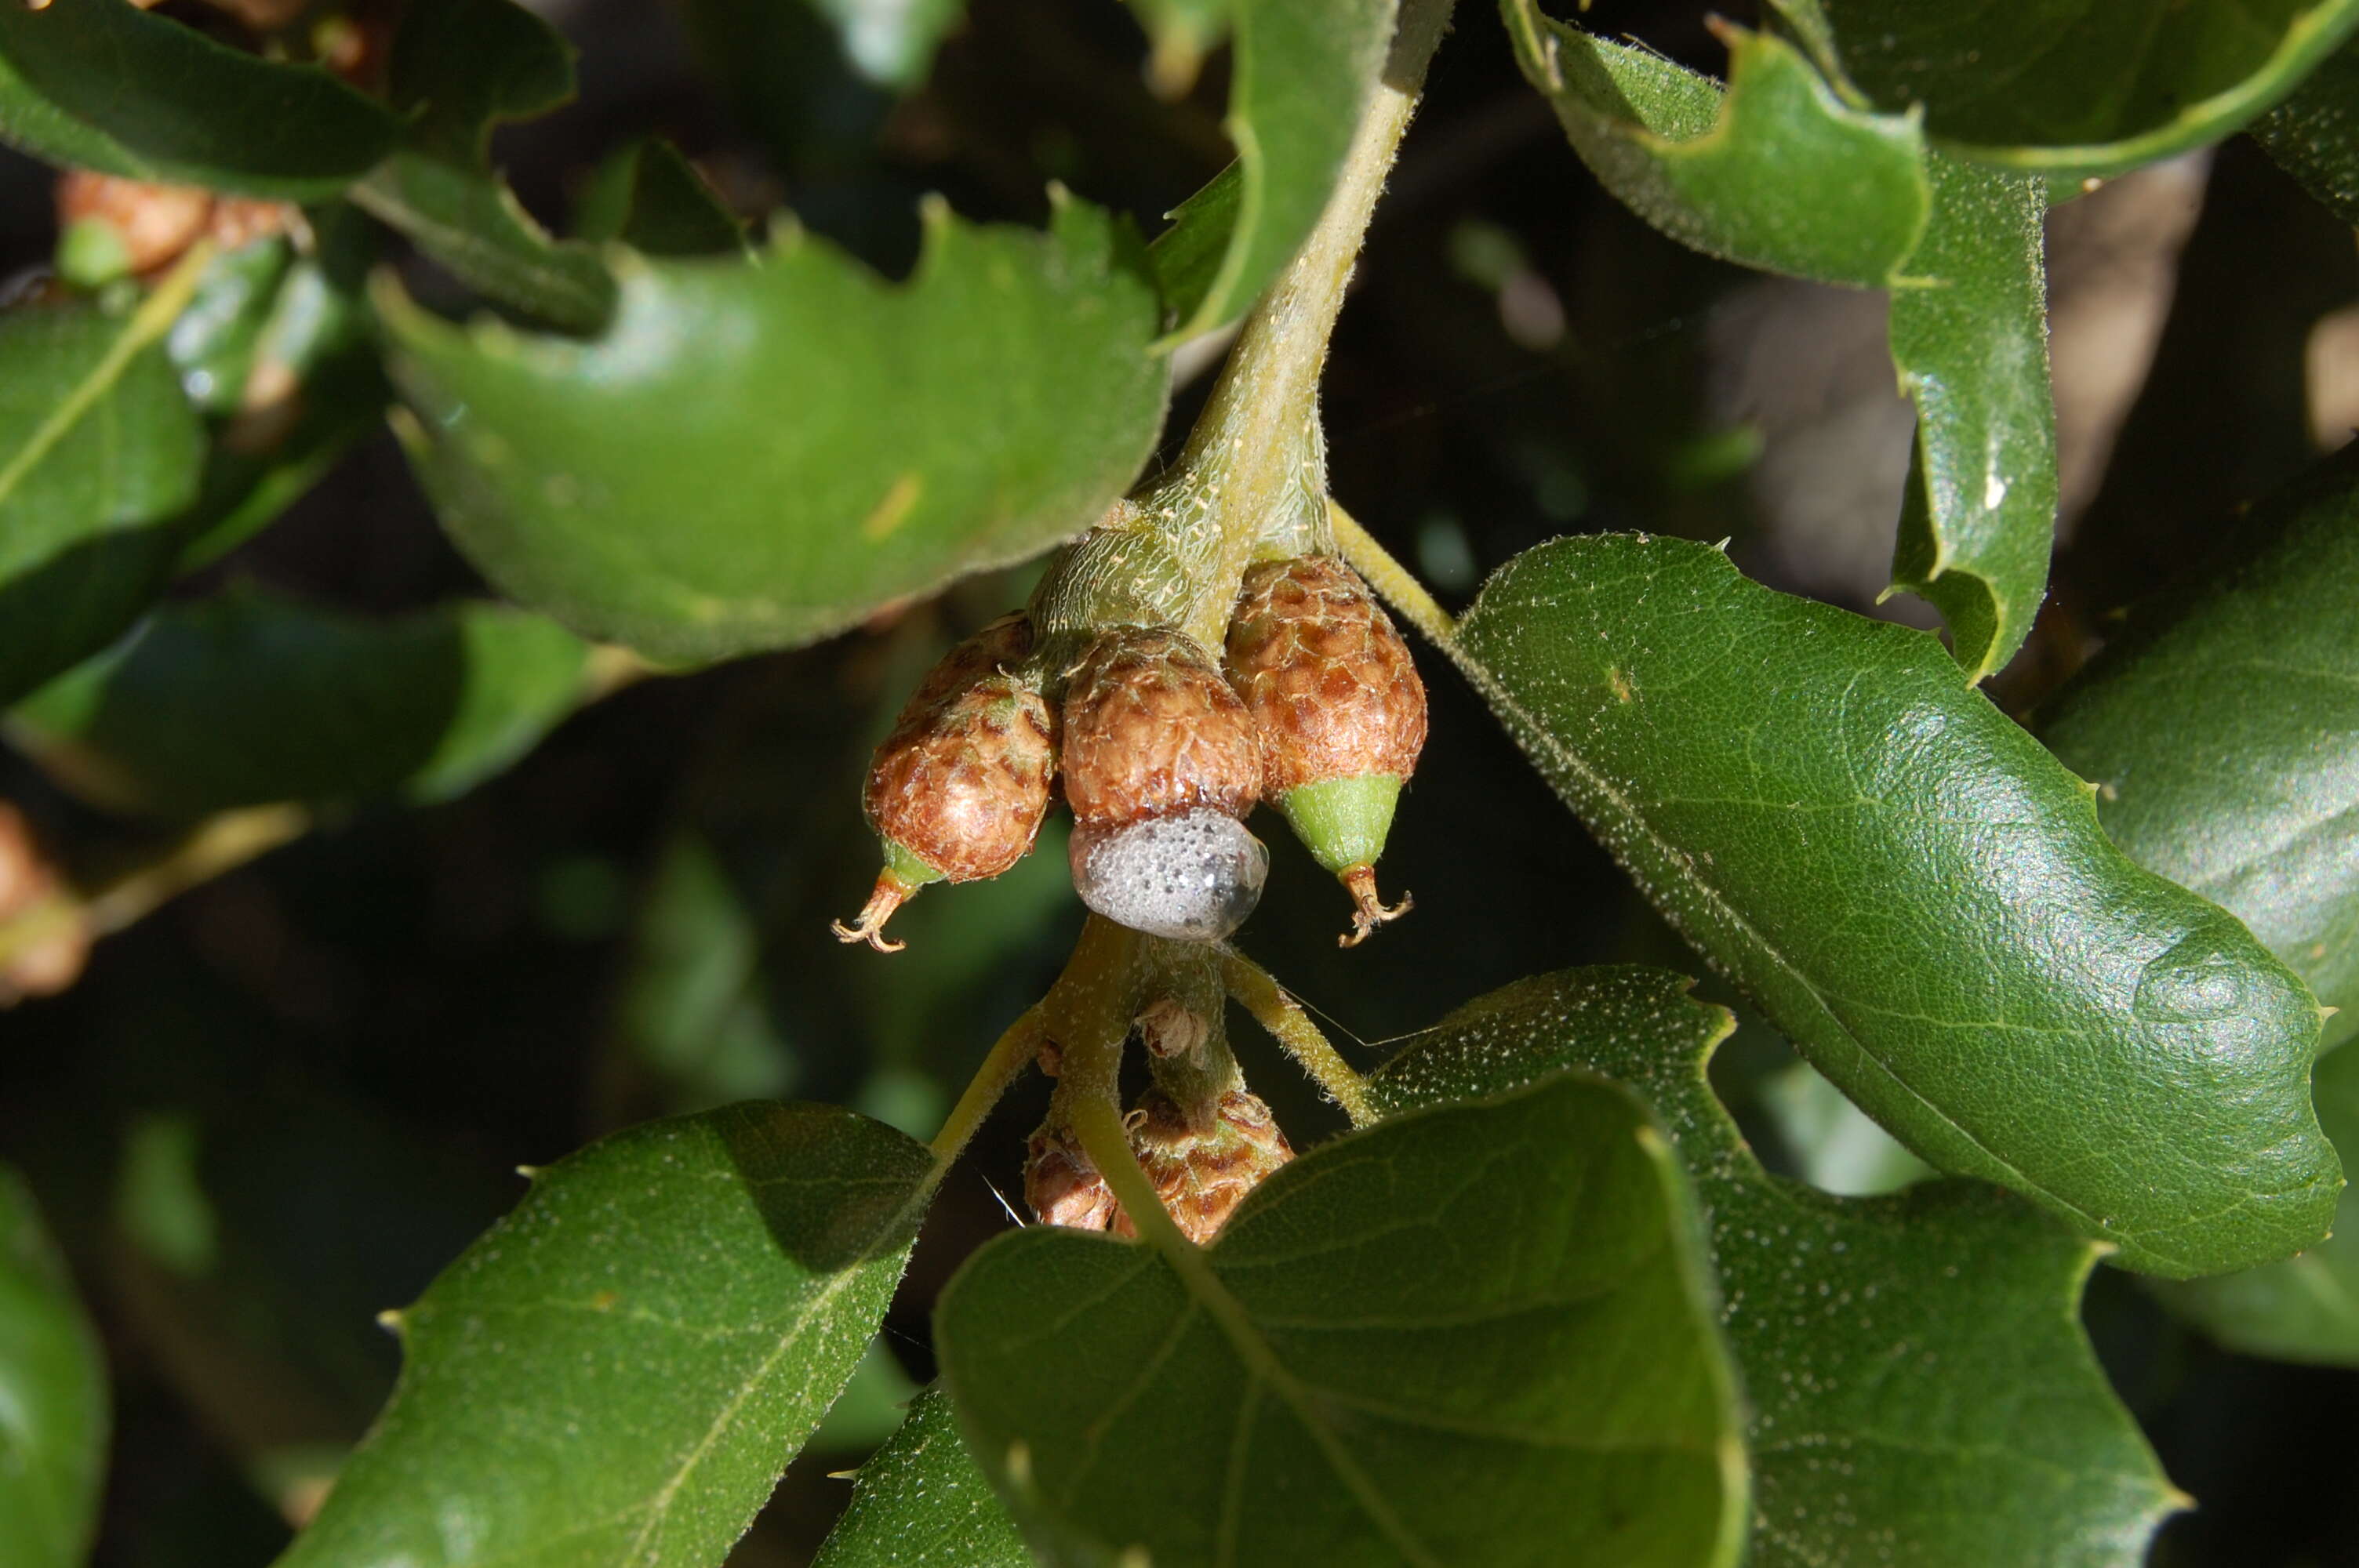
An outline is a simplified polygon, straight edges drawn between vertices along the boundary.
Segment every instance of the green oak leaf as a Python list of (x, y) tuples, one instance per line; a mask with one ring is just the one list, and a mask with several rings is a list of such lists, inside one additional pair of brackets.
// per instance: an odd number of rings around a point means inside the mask
[(1843, 103), (1794, 47), (1771, 36), (1729, 30), (1730, 89), (1654, 54), (1546, 20), (1530, 0), (1503, 0), (1525, 73), (1549, 96), (1576, 149), (1614, 196), (1685, 244), (1745, 265), (1830, 282), (1890, 289), (1890, 338), (1897, 373), (1919, 411), (1915, 468), (1903, 499), (1893, 586), (1921, 594), (1944, 612), (1961, 665), (1980, 681), (2020, 647), (2044, 596), (2057, 494), (2052, 404), (2047, 366), (2042, 222), (2047, 188), (2038, 178), (1970, 167), (1927, 150), (1914, 117), (1875, 114)]
[(89, 307), (25, 308), (0, 314), (0, 704), (15, 699), (118, 637), (168, 582), (182, 543), (179, 514), (196, 496), (207, 450), (202, 426), (160, 341), (188, 297), (191, 277), (166, 287), (125, 318)]
[(2282, 99), (2359, 27), (2359, 0), (2021, 0), (1961, 11), (1898, 0), (1772, 0), (1830, 74), (1857, 102), (1893, 111), (1921, 105), (1929, 135), (1958, 157), (2026, 171), (2078, 176), (2116, 174), (2225, 136)]
[(813, 1561), (813, 1568), (919, 1568), (926, 1563), (946, 1568), (1030, 1568), (1033, 1563), (1014, 1524), (959, 1433), (956, 1412), (947, 1391), (938, 1383), (919, 1394), (895, 1434), (861, 1466), (851, 1502)]
[(1936, 156), (1928, 158), (1933, 194), (1932, 219), (1889, 303), (1889, 335), (1902, 386), (1919, 407), (1917, 445), (1896, 543), (1893, 586), (1920, 595), (1940, 609), (1951, 631), (1953, 654), (1973, 682), (1996, 671), (2022, 646), (2045, 594), (2058, 496), (2053, 403), (2049, 376), (2044, 267), (2045, 186), (2038, 178), (1979, 168)]
[(0, 1166), (0, 1560), (16, 1568), (79, 1568), (94, 1531), (105, 1471), (110, 1408), (103, 1352), (75, 1296), (62, 1260), (46, 1233), (29, 1190), (14, 1172)]
[(571, 100), (575, 90), (573, 51), (552, 26), (509, 0), (423, 0), (406, 10), (387, 60), (389, 96), (408, 118), (400, 146), (350, 194), (356, 205), (400, 232), (473, 290), (563, 330), (589, 334), (606, 325), (615, 306), (614, 281), (591, 247), (551, 240), (488, 165), (489, 139), (495, 124), (540, 115)]
[(2343, 1010), (2324, 1025), (2326, 1047), (2359, 1032), (2359, 643), (2349, 616), (2359, 585), (2359, 450), (2346, 449), (2237, 522), (2238, 558), (2212, 566), (2174, 599), (2133, 611), (2126, 631), (2046, 707), (2038, 732), (2064, 765), (2098, 784), (2097, 811), (2107, 835), (2135, 861), (2225, 906), (2310, 985), (2320, 1001)]
[(926, 1150), (896, 1131), (833, 1106), (748, 1103), (642, 1126), (610, 1137), (536, 1174), (531, 1194), (395, 1317), (405, 1361), (395, 1392), (315, 1519), (279, 1561), (280, 1568), (337, 1568), (430, 1563), (440, 1568), (555, 1568), (627, 1562), (647, 1568), (715, 1564), (743, 1531), (858, 1362), (904, 1269), (934, 1169)]
[[(2213, 1279), (2154, 1282), (2156, 1293), (2174, 1313), (2201, 1327), (2220, 1343), (2247, 1354), (2295, 1361), (2359, 1367), (2359, 1194), (2345, 1188), (2330, 1238), (2298, 1256)], [(2321, 1125), (2343, 1155), (2359, 1161), (2359, 1047), (2345, 1047), (2325, 1055), (2313, 1076), (2313, 1093)]]
[[(1162, 341), (1167, 344), (1217, 329), (1245, 314), (1298, 251), (1324, 211), (1384, 61), (1394, 27), (1396, 0), (1229, 0), (1224, 9), (1234, 42), (1229, 106), (1223, 125), (1239, 156), (1234, 165), (1174, 212), (1175, 227), (1158, 239), (1157, 274), (1174, 323)], [(1165, 5), (1156, 7), (1161, 71), (1193, 73), (1170, 49), (1210, 47), (1210, 10)]]
[(404, 235), (472, 290), (560, 330), (579, 334), (593, 333), (609, 323), (615, 308), (615, 280), (594, 251), (577, 243), (554, 241), (520, 204), (504, 181), (484, 170), (405, 150), (397, 152), (349, 193), (355, 205)]
[(8, 717), (8, 735), (76, 793), (115, 808), (183, 817), (278, 800), (342, 801), (392, 795), (424, 803), (453, 796), (511, 764), (591, 694), (591, 649), (547, 619), (487, 603), (457, 601), (389, 622), (365, 621), (250, 589), (234, 589), (213, 599), (176, 603), (158, 611), (133, 638), (60, 677), (18, 705)]
[(120, 0), (51, 0), (38, 9), (22, 4), (0, 6), (0, 139), (47, 161), (129, 177), (288, 200), (321, 200), (340, 193), (391, 149), (397, 123), (384, 108), (318, 68), (270, 62), (215, 42), (191, 27)]
[(2247, 127), (2269, 156), (2296, 178), (2309, 192), (2346, 222), (2359, 227), (2359, 43), (2352, 43), (2328, 56), (2283, 102)]
[(1041, 1226), (995, 1238), (955, 1275), (936, 1309), (937, 1350), (968, 1440), (1045, 1560), (1059, 1564), (1151, 1561), (1164, 1568), (1221, 1563), (1711, 1564), (1733, 1563), (1741, 1547), (1746, 1483), (1737, 1411), (1675, 1158), (1639, 1103), (1616, 1087), (1577, 1073), (1493, 1099), (1406, 1116), (1312, 1150), (1258, 1187), (1209, 1249), (1174, 1257), (1106, 1237)]
[(685, 256), (751, 252), (746, 230), (699, 172), (669, 141), (648, 136), (626, 145), (606, 158), (592, 174), (577, 204), (573, 226), (580, 239), (597, 242), (618, 241), (651, 256)]
[(411, 456), (457, 544), (505, 591), (590, 635), (620, 640), (666, 661), (706, 660), (810, 642), (847, 627), (892, 600), (934, 590), (960, 574), (1023, 558), (1088, 526), (1128, 486), (1158, 435), (1169, 372), (1146, 351), (1156, 328), (1156, 299), (1105, 213), (1067, 198), (1046, 232), (967, 226), (929, 202), (925, 251), (908, 283), (891, 286), (820, 239), (789, 230), (758, 260), (657, 261), (617, 253), (621, 304), (605, 335), (589, 342), (523, 336), (495, 322), (463, 330), (430, 316), (388, 287), (379, 297), (396, 380), (423, 416)]
[(1753, 1407), (1747, 1439), (1756, 1484), (1750, 1561), (1757, 1568), (1811, 1568), (1851, 1562), (1940, 1563), (1946, 1568), (2134, 1568), (2160, 1517), (2183, 1504), (2106, 1381), (2077, 1322), (2076, 1301), (2101, 1246), (2060, 1234), (2018, 1199), (1954, 1180), (1878, 1199), (1836, 1198), (1765, 1173), (1707, 1085), (1705, 1063), (1733, 1025), (1724, 1011), (1692, 1000), (1686, 977), (1639, 968), (1603, 968), (1536, 977), (1474, 1001), (1406, 1044), (1371, 1077), (1372, 1098), (1392, 1111), (1496, 1093), (1571, 1065), (1625, 1081), (1650, 1100), (1689, 1166), (1724, 1303), (1721, 1320)]
[(1544, 773), (1663, 911), (1847, 1095), (1934, 1166), (2009, 1185), (2087, 1235), (2115, 1243), (2125, 1266), (2170, 1277), (2224, 1271), (2289, 1254), (2321, 1238), (2341, 1176), (2307, 1100), (2319, 1016), (2307, 989), (2226, 911), (2131, 862), (2103, 836), (2089, 789), (1961, 678), (1932, 636), (1761, 588), (1711, 546), (1642, 535), (1563, 539), (1526, 553), (1495, 573), (1462, 624), (1461, 654), (1491, 703)]
[(1867, 113), (1843, 103), (1794, 47), (1771, 35), (1726, 29), (1731, 56), (1730, 90), (1645, 49), (1605, 41), (1543, 16), (1534, 0), (1501, 0), (1524, 75), (1549, 99), (1576, 151), (1608, 190), (1647, 222), (1690, 247), (1743, 265), (1837, 284), (1885, 287), (1900, 270), (1926, 231), (1933, 200), (1916, 116)]
[[(2351, 630), (2348, 607), (2359, 587), (2359, 453), (2347, 449), (2238, 522), (2236, 558), (2207, 569), (2184, 591), (2132, 615), (2127, 630), (2051, 703), (2040, 733), (2065, 764), (2099, 784), (2098, 814), (2107, 832), (2130, 858), (2217, 901), (2238, 916), (2338, 1012), (2323, 1026), (2326, 1045), (2340, 1045), (2359, 1030), (2359, 642)], [(2164, 1299), (2225, 1343), (2258, 1354), (2359, 1365), (2359, 1201), (2346, 1189), (2332, 1239), (2292, 1260), (2166, 1292)], [(2313, 1087), (2322, 1124), (2345, 1156), (2359, 1157), (2359, 1054), (2343, 1047), (2320, 1062)]]

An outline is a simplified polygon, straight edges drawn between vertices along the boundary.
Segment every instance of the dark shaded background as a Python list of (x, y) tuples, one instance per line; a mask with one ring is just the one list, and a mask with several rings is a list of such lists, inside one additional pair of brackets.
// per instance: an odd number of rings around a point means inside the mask
[[(857, 907), (875, 865), (856, 798), (867, 751), (909, 683), (940, 647), (1022, 595), (1018, 571), (820, 647), (638, 686), (581, 715), (506, 777), (446, 807), (357, 815), (181, 901), (101, 949), (78, 989), (0, 1017), (0, 1152), (23, 1165), (69, 1248), (116, 1368), (119, 1427), (100, 1563), (123, 1568), (260, 1564), (389, 1387), (397, 1357), (373, 1313), (405, 1301), (521, 1192), (512, 1174), (629, 1121), (756, 1092), (842, 1100), (927, 1133), (995, 1033), (1047, 985), (1080, 922), (1055, 843), (996, 885), (929, 892), (896, 924), (911, 950), (893, 961), (830, 940), (825, 922)], [(1512, 553), (1562, 531), (1638, 528), (1719, 539), (1771, 581), (1868, 607), (1891, 531), (1875, 478), (1906, 453), (1868, 299), (1769, 291), (1653, 233), (1599, 193), (1516, 70), (1489, 8), (1468, 0), (1379, 217), (1326, 380), (1335, 492), (1453, 601)], [(582, 102), (498, 143), (527, 204), (552, 222), (598, 155), (647, 130), (671, 135), (750, 211), (781, 204), (889, 271), (909, 264), (917, 195), (940, 189), (968, 216), (1038, 220), (1049, 178), (1136, 216), (1146, 231), (1223, 163), (1221, 61), (1185, 103), (1160, 104), (1139, 83), (1143, 43), (1119, 7), (1089, 0), (978, 0), (923, 91), (897, 104), (846, 73), (825, 29), (788, 0), (588, 0), (556, 14), (583, 52)], [(2035, 645), (1996, 688), (2012, 708), (2032, 705), (2102, 638), (2106, 616), (2216, 547), (2240, 505), (2310, 460), (2303, 345), (2314, 321), (2359, 297), (2352, 236), (2243, 141), (2179, 181), (2205, 199), (2191, 238), (2139, 253), (2177, 282), (2152, 371), (2067, 549)], [(1277, 871), (1243, 944), (1353, 1040), (1379, 1044), (1520, 974), (1573, 963), (1643, 958), (1697, 970), (1451, 676), (1429, 657), (1433, 738), (1384, 868), (1419, 909), (1364, 950), (1338, 953), (1343, 899), (1270, 820)], [(2093, 1331), (2178, 1483), (2203, 1499), (2156, 1553), (2171, 1564), (2359, 1563), (2359, 1379), (2233, 1357), (2166, 1321), (2132, 1281), (2102, 1274), (2088, 1306)], [(190, 592), (248, 578), (365, 610), (408, 608), (480, 586), (438, 533), (391, 440), (380, 438)], [(1020, 1193), (1019, 1149), (1046, 1094), (1037, 1078), (1011, 1097), (944, 1193), (887, 1329), (892, 1356), (923, 1380), (930, 1296)], [(869, 1431), (851, 1429), (799, 1461), (735, 1563), (800, 1563), (822, 1534)], [(0, 755), (0, 794), (21, 800), (87, 864), (136, 848), (134, 829), (78, 810), (19, 761)], [(1716, 70), (1700, 5), (1608, 3), (1588, 20)], [(1245, 1068), (1300, 1145), (1334, 1126), (1281, 1057), (1238, 1021)], [(10, 267), (48, 251), (47, 173), (13, 157), (0, 171)], [(1748, 1030), (1722, 1065), (1739, 1106), (1784, 1050)], [(1849, 409), (1858, 440), (1781, 445)], [(2081, 250), (2084, 301), (2130, 287)], [(1179, 395), (1168, 455), (1205, 389), (1200, 378)], [(1867, 497), (1830, 520), (1809, 503), (1856, 489)], [(2132, 363), (2136, 333), (2081, 351)]]

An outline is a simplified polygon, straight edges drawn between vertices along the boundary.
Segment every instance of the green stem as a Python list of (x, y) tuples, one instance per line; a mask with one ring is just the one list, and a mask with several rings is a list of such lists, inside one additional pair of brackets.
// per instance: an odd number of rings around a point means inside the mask
[(1354, 518), (1331, 498), (1326, 506), (1338, 552), (1398, 614), (1454, 661), (1460, 660), (1454, 621), (1411, 572), (1388, 553)]
[(246, 863), (307, 832), (313, 823), (310, 811), (298, 805), (273, 805), (224, 812), (210, 817), (156, 858), (120, 876), (94, 893), (61, 892), (41, 900), (0, 925), (0, 970), (43, 944), (79, 925), (93, 938), (119, 932), (179, 894)]
[(1288, 267), (1249, 315), (1177, 466), (1182, 478), (1158, 494), (1182, 490), (1208, 512), (1214, 545), (1183, 624), (1201, 643), (1217, 648), (1224, 635), (1238, 583), (1265, 537), (1293, 517), (1313, 542), (1324, 537), (1325, 453), (1319, 433), (1318, 390), (1331, 337), (1376, 202), (1421, 93), (1427, 67), (1447, 27), (1452, 0), (1405, 0), (1388, 59), (1372, 94), (1323, 214)]
[(929, 1146), (935, 1160), (936, 1178), (953, 1162), (1015, 1079), (1036, 1058), (1042, 1041), (1047, 1037), (1044, 1004), (1036, 1004), (1006, 1031), (978, 1068)]
[(1344, 1111), (1356, 1128), (1369, 1125), (1378, 1119), (1368, 1096), (1365, 1078), (1348, 1065), (1294, 999), (1263, 968), (1232, 950), (1223, 954), (1222, 974), (1229, 995), (1238, 1000)]

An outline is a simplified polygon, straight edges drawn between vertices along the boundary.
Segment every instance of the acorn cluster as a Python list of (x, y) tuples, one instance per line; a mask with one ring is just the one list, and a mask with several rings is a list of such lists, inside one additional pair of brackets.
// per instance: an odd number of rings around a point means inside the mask
[(1269, 801), (1355, 900), (1352, 946), (1409, 905), (1384, 906), (1373, 870), (1426, 733), (1425, 691), (1401, 636), (1359, 577), (1338, 559), (1314, 555), (1256, 565), (1245, 577), (1221, 657), (1177, 626), (1115, 626), (1041, 646), (1024, 613), (1005, 617), (954, 648), (922, 681), (873, 760), (863, 804), (885, 847), (885, 866), (859, 918), (835, 934), (893, 952), (882, 931), (894, 911), (925, 884), (995, 877), (1027, 855), (1060, 788), (1076, 820), (1070, 856), (1076, 890), (1096, 914), (1142, 932), (1181, 940), (1222, 940), (1253, 912), (1266, 873), (1267, 852), (1243, 824), (1255, 804)]

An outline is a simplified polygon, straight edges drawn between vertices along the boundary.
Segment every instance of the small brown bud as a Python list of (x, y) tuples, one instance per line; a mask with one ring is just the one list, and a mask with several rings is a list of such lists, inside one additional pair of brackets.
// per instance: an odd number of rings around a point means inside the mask
[[(1177, 1103), (1158, 1090), (1149, 1090), (1132, 1117), (1131, 1143), (1142, 1168), (1181, 1231), (1200, 1246), (1210, 1243), (1250, 1192), (1294, 1155), (1265, 1102), (1250, 1093), (1233, 1090), (1222, 1096), (1211, 1128), (1192, 1129)], [(1116, 1211), (1110, 1228), (1118, 1236), (1136, 1236), (1129, 1215)]]
[[(69, 989), (82, 974), (91, 947), (91, 935), (81, 906), (67, 898), (62, 879), (40, 846), (23, 813), (11, 803), (0, 800), (0, 1008), (9, 1007), (28, 997), (52, 995)], [(11, 922), (24, 923), (14, 936), (5, 930)]]
[(81, 222), (103, 226), (121, 245), (124, 269), (132, 274), (148, 274), (171, 263), (202, 234), (213, 211), (214, 198), (205, 189), (136, 180), (78, 168), (61, 174), (55, 190), (59, 229), (69, 230)]
[(1207, 808), (1241, 818), (1259, 796), (1262, 770), (1258, 741), (1244, 705), (1198, 643), (1177, 630), (1125, 628), (1108, 633), (1096, 643), (1071, 677), (1065, 700), (1062, 763), (1066, 796), (1083, 827), (1114, 827), (1174, 813)]
[(1050, 1225), (1101, 1231), (1109, 1228), (1118, 1209), (1115, 1198), (1105, 1180), (1068, 1130), (1046, 1122), (1029, 1139), (1025, 1176), (1025, 1196), (1038, 1220)]
[(1049, 803), (1055, 763), (1051, 713), (1042, 696), (1007, 668), (1024, 653), (1029, 636), (1020, 618), (996, 623), (953, 650), (924, 680), (874, 759), (864, 802), (870, 821), (880, 835), (952, 883), (994, 877), (1014, 866), (1031, 848)]
[(1134, 1022), (1147, 1050), (1159, 1059), (1191, 1054), (1202, 1048), (1211, 1037), (1211, 1021), (1174, 996), (1158, 997), (1142, 1010)]
[(1226, 673), (1260, 730), (1264, 764), (1263, 794), (1273, 801), (1304, 784), (1371, 774), (1407, 777), (1413, 770), (1427, 735), (1426, 694), (1405, 642), (1358, 576), (1348, 566), (1327, 557), (1310, 556), (1255, 566), (1246, 574), (1226, 643)]

